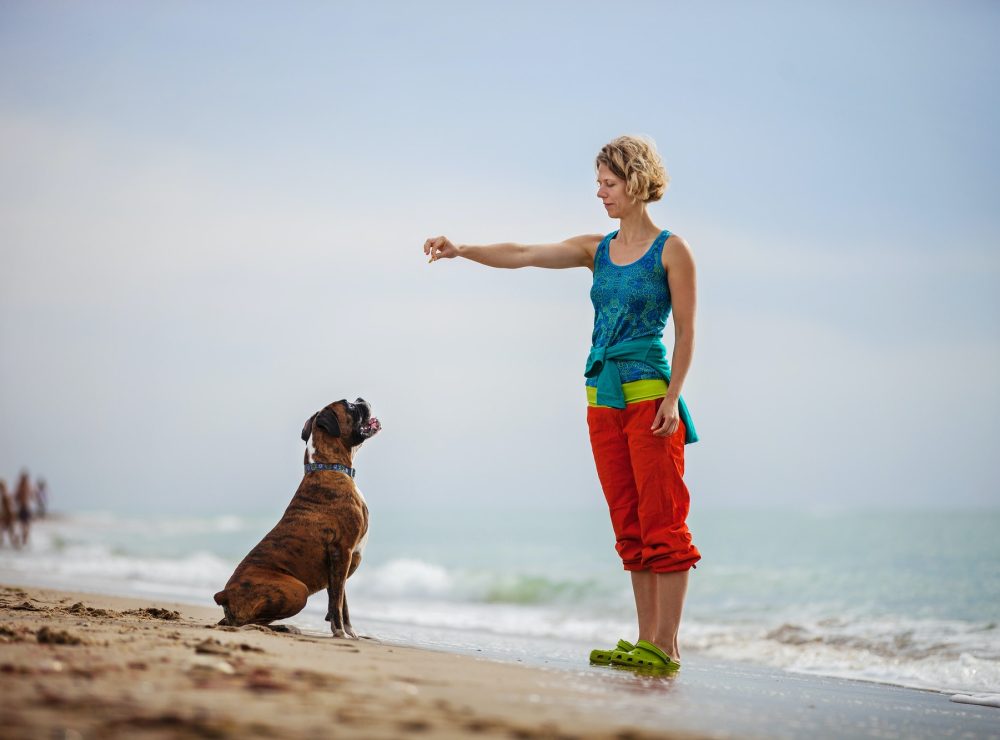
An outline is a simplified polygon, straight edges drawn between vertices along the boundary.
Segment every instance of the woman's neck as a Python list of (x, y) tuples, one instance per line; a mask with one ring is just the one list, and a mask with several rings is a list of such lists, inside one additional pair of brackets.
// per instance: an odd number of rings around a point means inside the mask
[(619, 220), (620, 224), (617, 239), (627, 244), (644, 243), (652, 240), (662, 231), (649, 216), (645, 204), (641, 204), (634, 212), (624, 214)]

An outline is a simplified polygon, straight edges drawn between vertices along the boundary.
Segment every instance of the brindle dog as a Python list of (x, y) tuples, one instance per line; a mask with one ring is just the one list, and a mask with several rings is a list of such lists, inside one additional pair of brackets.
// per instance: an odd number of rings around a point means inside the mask
[[(308, 596), (326, 588), (329, 596), (327, 620), (335, 637), (357, 637), (351, 626), (345, 594), (345, 581), (359, 566), (368, 531), (369, 511), (350, 473), (328, 468), (335, 464), (350, 470), (355, 452), (365, 440), (379, 431), (381, 426), (364, 400), (359, 397), (355, 403), (342, 400), (331, 404), (307, 419), (301, 437), (307, 444), (305, 459), (307, 472), (280, 521), (240, 563), (223, 590), (215, 594), (215, 602), (223, 607), (225, 618), (219, 623), (228, 625), (265, 624), (295, 615), (304, 607)], [(322, 469), (310, 471), (311, 464), (318, 464)]]

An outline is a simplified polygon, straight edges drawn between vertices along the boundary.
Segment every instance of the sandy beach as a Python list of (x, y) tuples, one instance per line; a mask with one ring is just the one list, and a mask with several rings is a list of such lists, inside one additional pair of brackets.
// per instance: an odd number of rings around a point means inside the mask
[(694, 734), (649, 732), (588, 708), (588, 692), (563, 685), (548, 671), (451, 654), (386, 645), (367, 639), (353, 641), (299, 634), (280, 634), (261, 627), (217, 627), (215, 610), (168, 603), (20, 587), (1, 587), (0, 592), (0, 721), (3, 737), (348, 737), (393, 738), (408, 734), (432, 737), (698, 737)]
[(1000, 737), (1000, 714), (996, 709), (951, 703), (944, 694), (843, 680), (791, 675), (747, 665), (690, 659), (677, 678), (639, 677), (620, 671), (546, 669), (386, 643), (374, 639), (342, 640), (312, 633), (279, 633), (261, 627), (217, 627), (217, 610), (168, 602), (4, 585), (0, 591), (0, 723), (5, 738), (60, 737), (333, 737), (394, 738), (403, 736), (539, 738), (852, 737)]

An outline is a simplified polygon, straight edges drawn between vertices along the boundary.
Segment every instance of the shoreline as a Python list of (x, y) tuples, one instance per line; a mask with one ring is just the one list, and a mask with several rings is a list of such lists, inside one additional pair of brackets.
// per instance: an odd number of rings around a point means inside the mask
[(751, 665), (688, 657), (680, 674), (670, 678), (643, 676), (607, 668), (528, 665), (404, 644), (395, 639), (340, 640), (313, 633), (279, 634), (261, 627), (233, 628), (216, 626), (221, 610), (155, 598), (120, 597), (29, 586), (0, 585), (0, 720), (19, 738), (72, 729), (82, 737), (133, 736), (295, 737), (332, 736), (396, 737), (413, 734), (428, 737), (624, 737), (717, 738), (877, 736), (936, 737), (959, 731), (966, 737), (1000, 738), (999, 709), (958, 704), (938, 692), (787, 673)]
[[(455, 654), (509, 664), (559, 670), (575, 673), (587, 669), (586, 655), (593, 646), (581, 641), (570, 650), (561, 649), (543, 637), (519, 637), (506, 634), (490, 636), (512, 642), (534, 643), (544, 647), (545, 658), (530, 662), (487, 648), (483, 649), (468, 639), (449, 639), (456, 635), (481, 638), (482, 634), (474, 628), (434, 628), (357, 614), (359, 625), (355, 625), (363, 638), (374, 632), (376, 641), (397, 646)], [(27, 578), (21, 573), (0, 567), (0, 585), (63, 592), (100, 599), (106, 598), (169, 603), (187, 608), (210, 611), (221, 619), (222, 612), (208, 596), (200, 600), (161, 591), (150, 591), (147, 596), (131, 591), (115, 590), (116, 583), (92, 583), (69, 589), (61, 578), (46, 580), (44, 576)], [(728, 658), (705, 658), (692, 649), (682, 662), (685, 666), (705, 661), (735, 669), (757, 670), (793, 677), (842, 681), (950, 696), (956, 692), (883, 680), (789, 670), (753, 661)], [(295, 616), (276, 623), (291, 625), (315, 637), (327, 638), (327, 624), (317, 624), (314, 614), (309, 614), (307, 608)]]
[[(988, 520), (960, 523), (980, 545), (974, 569), (964, 571), (968, 580), (953, 586), (970, 597), (953, 603), (942, 580), (893, 566), (880, 572), (874, 581), (848, 576), (834, 590), (815, 586), (829, 577), (827, 560), (807, 551), (794, 569), (768, 562), (770, 555), (762, 553), (761, 570), (747, 571), (737, 556), (748, 543), (740, 540), (731, 516), (712, 523), (718, 562), (693, 581), (681, 633), (682, 663), (692, 656), (764, 667), (797, 675), (831, 677), (942, 692), (990, 692), (1000, 685), (996, 621), (988, 606), (996, 589), (986, 564), (995, 548), (987, 534), (1000, 519), (1000, 509)], [(380, 515), (380, 548), (349, 586), (352, 608), (361, 628), (381, 637), (393, 633), (405, 643), (494, 657), (535, 665), (557, 663), (573, 671), (584, 664), (591, 649), (635, 632), (634, 613), (621, 573), (589, 544), (606, 533), (603, 519), (577, 514), (566, 543), (555, 545), (544, 532), (545, 523), (508, 516), (461, 518), (461, 533), (477, 536), (455, 539), (453, 518), (393, 510)], [(30, 548), (0, 555), (0, 582), (11, 581), (9, 574), (29, 585), (173, 600), (215, 608), (210, 596), (230, 578), (235, 565), (272, 522), (249, 515), (137, 516), (93, 511), (40, 520)], [(807, 529), (823, 541), (831, 523), (791, 511), (774, 523), (786, 534)], [(323, 593), (315, 594), (291, 623), (327, 634)], [(839, 524), (864, 531), (883, 530), (890, 523), (852, 517)], [(917, 536), (934, 522), (918, 515), (905, 532)], [(529, 548), (513, 547), (499, 534), (516, 531)], [(906, 577), (914, 588), (901, 595), (891, 583)], [(930, 602), (921, 603), (919, 586), (930, 589)]]

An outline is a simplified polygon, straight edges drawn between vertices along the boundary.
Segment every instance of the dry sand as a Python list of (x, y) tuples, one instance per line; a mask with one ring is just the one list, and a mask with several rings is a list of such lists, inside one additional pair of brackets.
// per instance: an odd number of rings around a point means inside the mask
[(380, 644), (370, 640), (344, 640), (301, 634), (281, 634), (259, 627), (234, 628), (217, 626), (218, 610), (162, 602), (0, 585), (0, 736), (5, 738), (330, 737), (363, 738), (433, 737), (594, 738), (700, 737), (689, 733), (651, 733), (589, 707), (586, 688), (569, 685), (554, 672), (451, 654)]

